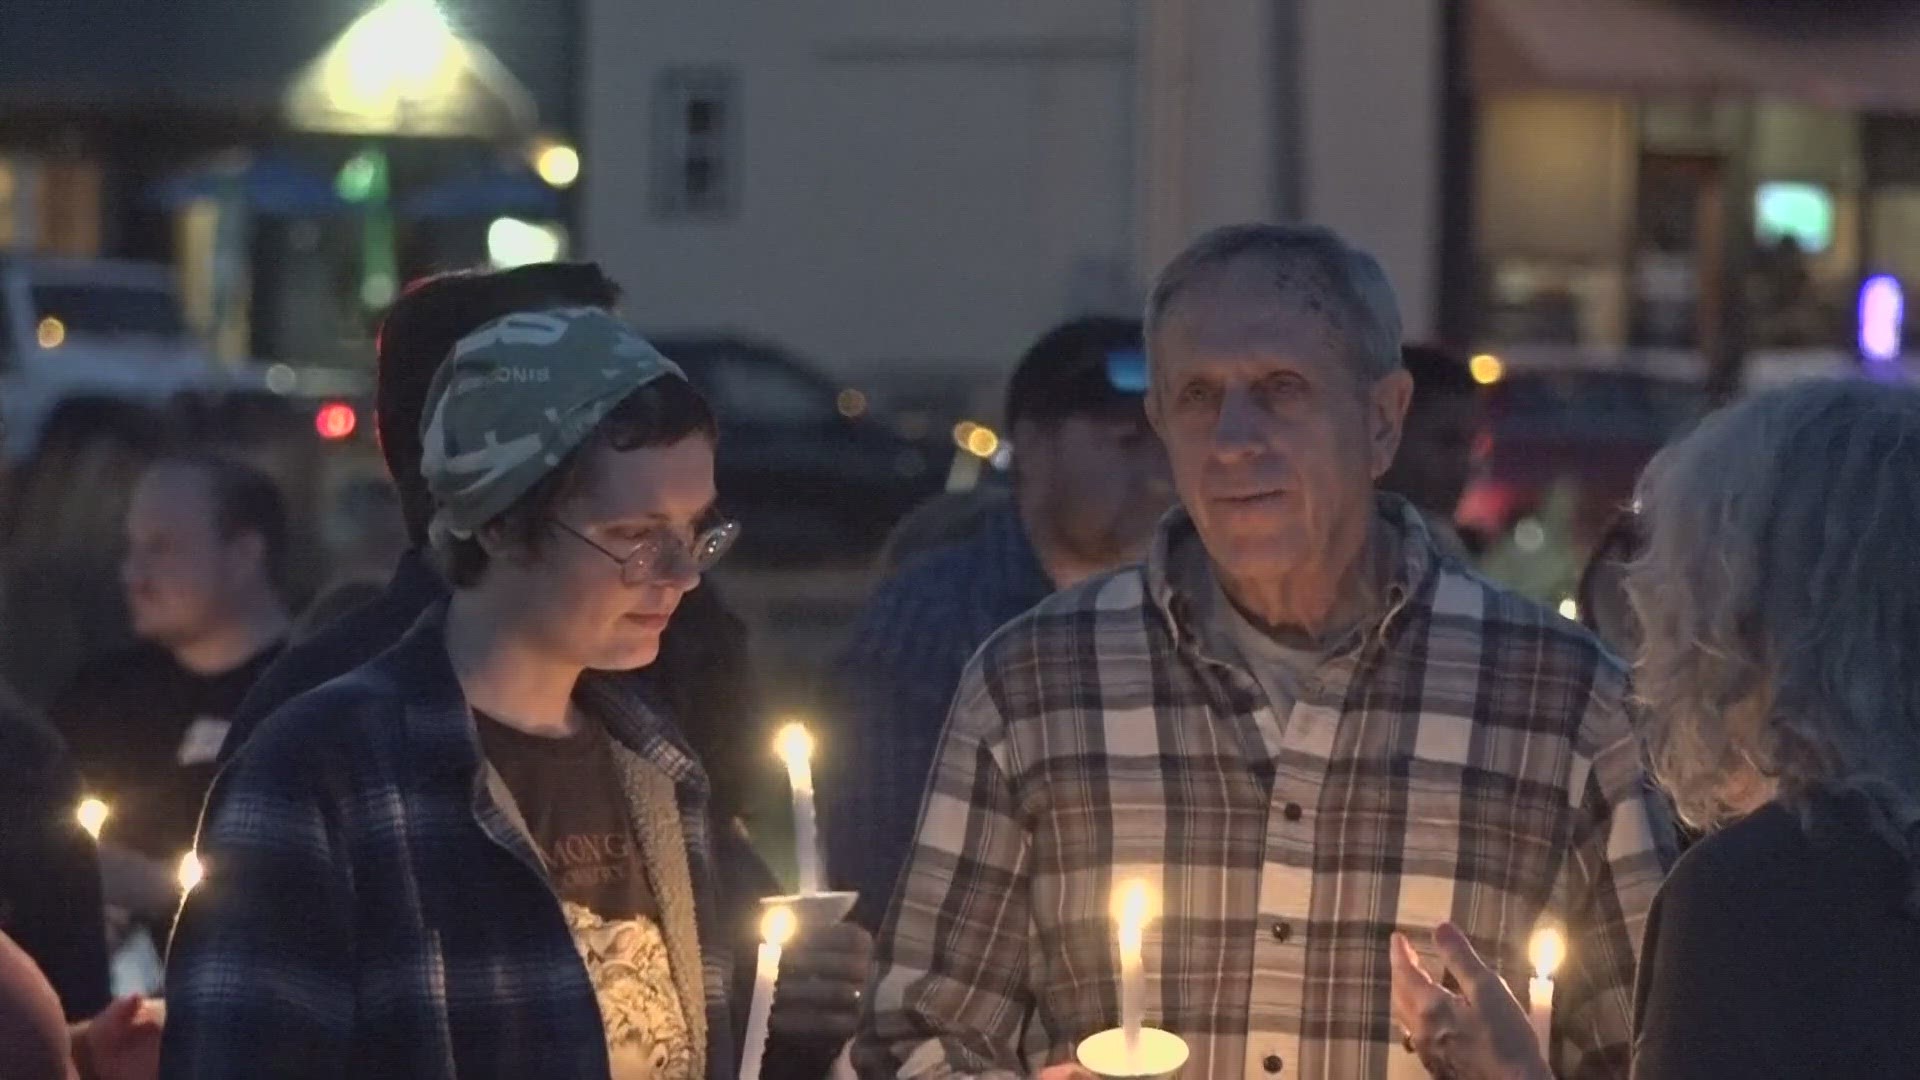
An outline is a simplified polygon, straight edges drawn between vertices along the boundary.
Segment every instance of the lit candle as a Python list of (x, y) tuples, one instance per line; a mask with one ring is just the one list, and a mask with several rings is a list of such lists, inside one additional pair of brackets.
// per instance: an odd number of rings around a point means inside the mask
[(1553, 974), (1565, 957), (1565, 944), (1562, 935), (1554, 929), (1547, 928), (1536, 931), (1531, 940), (1529, 952), (1535, 975), (1529, 982), (1530, 1019), (1543, 1057), (1550, 1060), (1550, 1041), (1554, 988)]
[(180, 859), (177, 870), (177, 881), (183, 893), (192, 891), (203, 880), (204, 874), (203, 867), (195, 851), (189, 850)]
[(822, 893), (823, 887), (811, 763), (814, 744), (811, 735), (801, 723), (789, 723), (780, 729), (775, 747), (786, 765), (792, 796), (800, 896)]
[(1123, 884), (1118, 894), (1116, 912), (1121, 977), (1120, 996), (1121, 1025), (1126, 1056), (1130, 1063), (1137, 1060), (1144, 1017), (1146, 995), (1143, 956), (1144, 927), (1149, 916), (1149, 888), (1146, 882), (1136, 879)]
[(794, 935), (799, 925), (793, 910), (786, 907), (773, 907), (763, 916), (761, 927), (762, 942), (758, 948), (756, 974), (745, 1035), (739, 1080), (758, 1080), (762, 1065), (768, 1036), (770, 1018), (783, 947)]
[(101, 799), (89, 796), (81, 800), (76, 809), (76, 816), (80, 824), (93, 840), (98, 841), (104, 825), (110, 814), (110, 807)]

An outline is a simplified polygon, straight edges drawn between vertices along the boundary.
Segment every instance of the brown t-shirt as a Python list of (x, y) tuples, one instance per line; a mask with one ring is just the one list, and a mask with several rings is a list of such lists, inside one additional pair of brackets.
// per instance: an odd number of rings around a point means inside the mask
[(504, 781), (542, 859), (599, 1000), (615, 1080), (691, 1080), (695, 1073), (689, 1029), (659, 922), (659, 907), (634, 830), (606, 732), (591, 721), (576, 735), (560, 738), (529, 735), (476, 713), (477, 728), (486, 757)]
[(477, 714), (478, 728), (487, 759), (506, 783), (561, 900), (582, 906), (604, 919), (621, 919), (641, 915), (657, 919), (659, 910), (638, 847), (604, 730), (589, 722), (575, 735), (558, 739), (528, 734)]

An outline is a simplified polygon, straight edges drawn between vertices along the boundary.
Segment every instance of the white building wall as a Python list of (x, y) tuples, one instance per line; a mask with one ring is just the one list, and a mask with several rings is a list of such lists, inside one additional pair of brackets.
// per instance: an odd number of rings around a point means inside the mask
[[(1110, 0), (970, 1), (830, 0), (768, 4), (731, 0), (589, 0), (583, 243), (628, 288), (628, 312), (650, 328), (738, 329), (795, 347), (843, 375), (877, 366), (978, 367), (997, 376), (1038, 331), (1068, 312), (1132, 302), (1123, 286), (1132, 237), (1132, 36), (1130, 6)], [(744, 179), (736, 215), (715, 220), (660, 217), (648, 205), (653, 79), (664, 67), (688, 64), (727, 67), (739, 77)]]
[[(1279, 168), (1298, 186), (1305, 217), (1336, 226), (1380, 255), (1400, 289), (1410, 334), (1426, 333), (1434, 321), (1433, 267), (1438, 236), (1438, 0), (788, 0), (777, 5), (736, 0), (587, 0), (582, 248), (627, 286), (629, 313), (653, 330), (736, 330), (792, 346), (848, 379), (887, 371), (973, 369), (995, 380), (1038, 333), (1069, 313), (1132, 307), (1150, 274), (1201, 228), (1280, 215)], [(729, 69), (739, 80), (741, 186), (736, 213), (721, 219), (663, 217), (649, 207), (654, 79), (666, 67), (700, 65)], [(1281, 147), (1274, 102), (1292, 84), (1305, 145)], [(1275, 18), (1284, 10), (1300, 38), (1300, 67), (1275, 54)]]
[(1380, 258), (1398, 293), (1407, 337), (1417, 339), (1432, 334), (1437, 318), (1437, 269), (1440, 238), (1441, 74), (1440, 0), (1298, 0), (1302, 43), (1299, 91), (1304, 140), (1300, 153), (1304, 182), (1304, 217), (1335, 228)]

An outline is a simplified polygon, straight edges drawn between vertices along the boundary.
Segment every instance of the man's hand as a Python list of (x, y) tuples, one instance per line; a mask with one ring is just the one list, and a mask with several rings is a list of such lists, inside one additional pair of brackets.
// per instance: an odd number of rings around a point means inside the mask
[(1451, 924), (1442, 924), (1435, 933), (1434, 943), (1464, 994), (1451, 993), (1430, 976), (1404, 934), (1391, 936), (1392, 1008), (1395, 1020), (1407, 1031), (1414, 1052), (1431, 1075), (1456, 1080), (1554, 1080), (1538, 1048), (1527, 1014), (1498, 973), (1485, 964), (1462, 933)]
[(74, 1032), (73, 1053), (82, 1080), (154, 1080), (158, 1075), (164, 1012), (159, 1002), (148, 1001), (137, 994), (115, 999), (105, 1010), (82, 1025)]
[(781, 1035), (844, 1042), (852, 1037), (861, 1004), (861, 995), (871, 975), (873, 944), (871, 933), (852, 923), (840, 923), (802, 933), (784, 952), (770, 1020), (771, 1032)]

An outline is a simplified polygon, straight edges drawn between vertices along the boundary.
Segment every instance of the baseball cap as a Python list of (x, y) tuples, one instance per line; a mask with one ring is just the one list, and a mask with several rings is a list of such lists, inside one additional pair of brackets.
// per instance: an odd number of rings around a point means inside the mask
[(1141, 324), (1139, 319), (1109, 316), (1078, 318), (1053, 328), (1026, 352), (1009, 381), (1006, 410), (1008, 424), (1024, 419), (1051, 420), (1075, 416), (1130, 416), (1141, 412), (1150, 381)]

